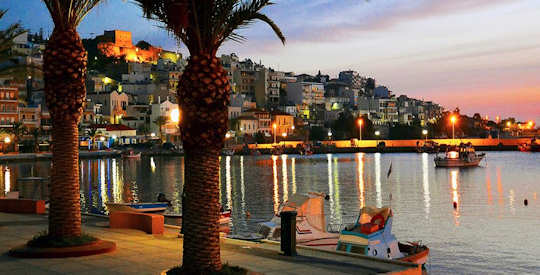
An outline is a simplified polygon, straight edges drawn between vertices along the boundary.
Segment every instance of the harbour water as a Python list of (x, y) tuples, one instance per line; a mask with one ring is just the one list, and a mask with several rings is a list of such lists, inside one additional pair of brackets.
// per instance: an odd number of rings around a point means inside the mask
[[(428, 272), (436, 274), (456, 273), (461, 274), (495, 273), (508, 274), (540, 274), (540, 162), (540, 154), (513, 152), (488, 152), (487, 159), (478, 168), (458, 169), (434, 168), (433, 155), (423, 154), (336, 154), (303, 156), (293, 155), (271, 156), (244, 156), (222, 157), (220, 170), (222, 205), (232, 210), (231, 233), (253, 232), (259, 222), (270, 219), (281, 203), (293, 194), (314, 191), (328, 193), (330, 198), (325, 207), (328, 224), (342, 224), (354, 221), (360, 207), (365, 205), (382, 206), (391, 205), (394, 212), (394, 233), (399, 240), (421, 241), (431, 248)], [(168, 158), (144, 157), (140, 160), (98, 159), (81, 161), (81, 193), (82, 210), (86, 212), (104, 213), (106, 202), (136, 201), (141, 202), (154, 201), (159, 193), (163, 193), (174, 202), (171, 211), (181, 212), (180, 203), (183, 181), (184, 158)], [(48, 177), (50, 162), (44, 162), (1, 164), (0, 190), (7, 191), (18, 190), (25, 198), (48, 199), (47, 183), (17, 182), (17, 178), (32, 176)], [(529, 206), (523, 205), (526, 198)]]

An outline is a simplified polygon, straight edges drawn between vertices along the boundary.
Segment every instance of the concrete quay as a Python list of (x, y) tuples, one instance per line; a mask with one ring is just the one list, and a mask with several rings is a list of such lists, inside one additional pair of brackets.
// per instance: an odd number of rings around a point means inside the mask
[[(3, 274), (156, 274), (182, 263), (182, 238), (178, 238), (178, 232), (176, 228), (168, 227), (163, 235), (150, 235), (138, 230), (109, 228), (107, 219), (91, 216), (83, 216), (83, 231), (102, 239), (115, 242), (117, 246), (117, 251), (107, 254), (76, 258), (52, 259), (22, 259), (9, 257), (6, 253), (10, 248), (23, 244), (33, 236), (47, 228), (47, 215), (29, 215), (0, 213), (0, 244), (0, 266)], [(328, 252), (298, 247), (298, 257), (286, 257), (279, 253), (279, 245), (268, 243), (258, 243), (221, 238), (221, 245), (222, 262), (244, 267), (256, 272), (270, 275), (277, 274), (421, 274), (422, 270), (418, 265), (385, 260), (374, 260), (373, 258), (352, 256), (336, 252)]]

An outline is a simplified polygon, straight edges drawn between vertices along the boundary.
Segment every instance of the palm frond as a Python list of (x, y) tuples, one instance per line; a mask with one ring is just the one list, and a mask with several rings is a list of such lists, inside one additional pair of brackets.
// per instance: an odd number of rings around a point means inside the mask
[(56, 28), (66, 29), (73, 28), (77, 27), (87, 14), (96, 6), (103, 0), (43, 0), (46, 6), (50, 13)]
[[(164, 24), (166, 28), (177, 36), (186, 46), (191, 53), (198, 53), (202, 52), (211, 54), (215, 54), (223, 42), (227, 40), (242, 42), (247, 39), (236, 32), (239, 29), (245, 28), (258, 20), (267, 23), (282, 42), (285, 43), (285, 37), (277, 25), (267, 16), (260, 12), (262, 9), (273, 4), (270, 0), (133, 0), (143, 9), (143, 14), (146, 18), (157, 21)], [(179, 6), (185, 7), (183, 9), (175, 9)]]

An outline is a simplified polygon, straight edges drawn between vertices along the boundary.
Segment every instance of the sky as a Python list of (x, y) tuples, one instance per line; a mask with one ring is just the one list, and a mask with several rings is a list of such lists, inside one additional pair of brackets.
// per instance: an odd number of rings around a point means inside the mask
[[(244, 43), (228, 42), (223, 45), (220, 54), (235, 52), (242, 58), (250, 58), (278, 70), (314, 74), (319, 70), (335, 78), (339, 71), (353, 69), (364, 75), (376, 78), (377, 84), (386, 86), (397, 95), (404, 94), (416, 98), (434, 101), (449, 109), (460, 108), (462, 113), (471, 114), (477, 112), (492, 119), (496, 116), (516, 118), (523, 121), (530, 120), (540, 121), (540, 1), (535, 0), (285, 0), (274, 0), (275, 4), (262, 10), (280, 26), (288, 41), (284, 47), (266, 24), (256, 23), (241, 32), (249, 39)], [(140, 8), (129, 0), (106, 0), (88, 15), (78, 29), (82, 37), (90, 37), (100, 34), (105, 30), (118, 29), (132, 31), (134, 43), (141, 39), (170, 50), (178, 50), (187, 55), (186, 49), (156, 23), (143, 18)], [(49, 34), (52, 30), (52, 22), (44, 5), (41, 0), (0, 0), (0, 9), (10, 9), (0, 24), (0, 28), (17, 21), (35, 32), (42, 28)]]

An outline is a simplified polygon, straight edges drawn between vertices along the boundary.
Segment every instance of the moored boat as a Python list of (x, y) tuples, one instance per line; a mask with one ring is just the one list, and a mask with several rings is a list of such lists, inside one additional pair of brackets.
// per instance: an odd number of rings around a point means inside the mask
[(430, 141), (425, 141), (421, 147), (419, 141), (417, 144), (416, 151), (419, 153), (437, 153), (440, 151), (440, 147), (438, 143), (428, 140)]
[(162, 212), (166, 210), (169, 205), (167, 202), (152, 202), (148, 203), (106, 203), (107, 208), (109, 213), (117, 211), (125, 211), (145, 213), (149, 213)]
[(386, 207), (382, 208), (368, 207), (363, 207), (360, 211), (357, 221), (352, 225), (348, 226), (341, 231), (336, 250), (351, 253), (385, 259), (389, 259), (409, 262), (421, 265), (426, 264), (429, 254), (429, 248), (417, 242), (400, 243), (392, 233), (392, 226), (393, 214), (390, 208)]
[(132, 150), (129, 150), (123, 153), (122, 154), (122, 158), (127, 159), (140, 159), (141, 155), (141, 152), (136, 153)]
[(278, 211), (270, 221), (259, 224), (258, 231), (262, 238), (272, 240), (279, 241), (281, 236), (281, 220), (280, 213), (284, 211), (297, 211), (296, 226), (296, 243), (299, 245), (311, 246), (329, 250), (334, 250), (336, 246), (339, 234), (327, 232), (324, 211), (324, 199), (327, 197), (321, 193), (308, 193), (307, 195), (295, 194), (280, 206)]
[(536, 138), (532, 138), (530, 142), (528, 143), (523, 143), (518, 145), (518, 149), (523, 152), (540, 152), (540, 143), (537, 142)]
[(441, 156), (437, 155), (434, 160), (436, 167), (471, 167), (478, 166), (481, 161), (485, 156), (485, 153), (476, 153), (473, 146), (469, 144), (461, 144), (460, 146), (448, 148), (445, 155)]

